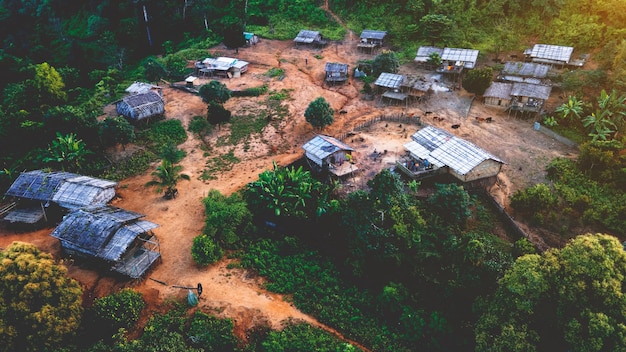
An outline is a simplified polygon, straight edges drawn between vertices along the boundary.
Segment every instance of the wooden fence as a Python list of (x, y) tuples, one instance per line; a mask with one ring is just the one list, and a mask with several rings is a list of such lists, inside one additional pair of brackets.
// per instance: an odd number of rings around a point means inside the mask
[(335, 138), (339, 140), (344, 140), (348, 137), (353, 135), (357, 132), (369, 127), (376, 123), (383, 121), (389, 122), (410, 124), (414, 124), (418, 126), (422, 125), (421, 121), (421, 117), (411, 114), (407, 114), (401, 113), (399, 114), (379, 115), (371, 118), (364, 122), (358, 124), (352, 127), (352, 129), (348, 132), (333, 136)]

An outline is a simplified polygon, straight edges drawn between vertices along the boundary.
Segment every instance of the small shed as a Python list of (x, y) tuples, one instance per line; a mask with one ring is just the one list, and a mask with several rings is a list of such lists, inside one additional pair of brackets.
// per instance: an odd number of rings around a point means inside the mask
[(323, 46), (327, 44), (327, 41), (323, 37), (318, 31), (306, 30), (300, 30), (300, 31), (294, 40), (296, 47), (300, 45), (304, 45)]
[(414, 60), (417, 64), (426, 67), (433, 67), (429, 62), (431, 55), (436, 54), (440, 57), (443, 53), (443, 49), (441, 48), (429, 46), (421, 46), (418, 50), (416, 56)]
[(4, 196), (13, 197), (17, 206), (5, 216), (4, 220), (10, 223), (19, 223), (33, 225), (48, 218), (47, 213), (62, 212), (63, 209), (73, 209), (85, 206), (108, 203), (115, 195), (116, 182), (60, 171), (33, 170), (21, 173), (6, 192)]
[(569, 63), (574, 49), (573, 47), (543, 44), (537, 44), (531, 49), (527, 49), (524, 53), (527, 60), (537, 63), (541, 63), (551, 65), (556, 65), (563, 67)]
[(510, 111), (533, 112), (537, 113), (541, 111), (545, 102), (549, 98), (551, 91), (551, 86), (531, 84), (527, 83), (514, 83), (512, 87), (511, 94), (512, 99), (511, 100)]
[(126, 92), (130, 94), (136, 94), (145, 93), (149, 91), (155, 91), (161, 95), (162, 95), (162, 87), (148, 83), (135, 81), (135, 82), (131, 84), (128, 88), (125, 89)]
[(196, 85), (198, 81), (198, 77), (191, 75), (192, 76), (188, 76), (185, 80), (186, 83), (186, 87), (192, 88)]
[(305, 155), (308, 162), (312, 169), (316, 172), (320, 172), (327, 171), (332, 174), (339, 177), (351, 174), (359, 169), (354, 163), (352, 156), (353, 149), (342, 142), (332, 137), (323, 135), (317, 135), (301, 147), (305, 150)]
[(124, 98), (116, 103), (116, 109), (118, 114), (124, 116), (131, 121), (136, 122), (155, 116), (163, 115), (165, 111), (165, 103), (161, 95), (153, 91), (148, 91), (148, 92), (131, 95)]
[[(406, 166), (401, 164), (399, 169), (413, 177), (418, 176), (420, 171), (429, 172), (428, 167), (432, 170), (439, 170), (439, 173), (448, 173), (469, 187), (485, 186), (493, 184), (504, 163), (500, 159), (471, 143), (459, 138), (444, 130), (430, 126), (426, 126), (411, 136), (411, 141), (405, 144), (404, 146), (414, 164)], [(409, 169), (415, 165), (417, 172)]]
[(135, 279), (140, 278), (160, 257), (159, 243), (152, 231), (158, 225), (142, 219), (144, 215), (110, 206), (103, 205), (81, 208), (69, 213), (51, 234), (51, 236), (60, 240), (63, 251), (72, 256), (94, 261), (100, 265), (125, 276)]
[(246, 45), (250, 46), (255, 45), (259, 42), (259, 39), (257, 35), (253, 33), (249, 32), (243, 32), (246, 43)]
[(511, 93), (513, 85), (512, 83), (492, 82), (489, 88), (485, 91), (484, 96), (485, 100), (484, 104), (496, 107), (500, 107), (505, 109), (509, 107), (511, 100)]
[(382, 47), (384, 44), (384, 40), (387, 34), (387, 31), (372, 30), (366, 29), (362, 31), (360, 36), (360, 40), (357, 46), (358, 49), (372, 53), (373, 49), (377, 47)]
[(330, 83), (345, 82), (349, 77), (348, 72), (349, 68), (349, 64), (337, 63), (326, 63), (325, 68), (325, 80)]
[(398, 74), (386, 73), (381, 73), (377, 80), (373, 83), (378, 87), (379, 90), (384, 90), (381, 96), (381, 99), (385, 98), (391, 101), (396, 102), (404, 102), (406, 103), (408, 95), (407, 93), (401, 91), (402, 86), (406, 84), (407, 82), (406, 76)]
[(211, 76), (226, 77), (230, 78), (233, 77), (240, 77), (243, 73), (247, 72), (249, 63), (245, 61), (234, 58), (226, 57), (218, 57), (216, 58), (207, 58), (202, 61), (202, 67), (198, 68), (199, 75)]
[(401, 88), (402, 92), (408, 93), (408, 98), (415, 101), (420, 101), (425, 99), (432, 94), (433, 90), (432, 88), (433, 82), (422, 76), (420, 77), (408, 77), (406, 81), (402, 84)]

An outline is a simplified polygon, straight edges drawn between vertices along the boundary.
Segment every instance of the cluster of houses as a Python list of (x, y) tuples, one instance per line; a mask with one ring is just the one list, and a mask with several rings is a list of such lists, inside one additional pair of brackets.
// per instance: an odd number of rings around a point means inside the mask
[(35, 170), (21, 173), (6, 192), (4, 196), (14, 200), (3, 219), (8, 225), (23, 226), (33, 226), (63, 219), (50, 235), (59, 240), (66, 255), (92, 262), (96, 266), (106, 268), (117, 274), (134, 279), (142, 277), (161, 257), (158, 240), (152, 230), (159, 226), (143, 219), (144, 215), (118, 208), (107, 204), (115, 197), (116, 182), (60, 171)]
[[(459, 138), (444, 130), (431, 126), (426, 126), (413, 134), (410, 141), (403, 145), (407, 154), (396, 162), (396, 169), (412, 179), (420, 180), (431, 177), (449, 175), (468, 189), (486, 187), (494, 184), (504, 162), (497, 157), (469, 142)], [(312, 171), (318, 174), (327, 173), (332, 176), (339, 178), (352, 175), (359, 170), (358, 164), (353, 155), (354, 149), (337, 139), (324, 135), (317, 135), (303, 145), (306, 160)]]

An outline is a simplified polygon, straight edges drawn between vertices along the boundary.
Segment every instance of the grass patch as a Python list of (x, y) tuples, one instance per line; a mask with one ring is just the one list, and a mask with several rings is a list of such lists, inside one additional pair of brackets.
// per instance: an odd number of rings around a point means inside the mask
[(114, 165), (98, 176), (101, 178), (116, 181), (120, 181), (129, 177), (144, 173), (148, 170), (151, 162), (157, 160), (157, 156), (152, 152), (144, 150), (140, 150), (121, 162)]
[(234, 165), (239, 163), (241, 160), (236, 157), (233, 150), (230, 150), (228, 153), (214, 157), (208, 160), (206, 164), (206, 168), (200, 177), (201, 180), (213, 180), (218, 178), (215, 175), (221, 172), (228, 171), (232, 169)]
[(281, 101), (286, 100), (291, 98), (290, 93), (294, 90), (292, 89), (282, 89), (279, 91), (270, 91), (269, 94), (269, 99), (272, 100), (276, 100)]
[(234, 116), (231, 120), (231, 132), (227, 140), (223, 141), (225, 144), (236, 145), (253, 134), (262, 132), (264, 127), (268, 124), (267, 120), (264, 115), (259, 113), (255, 114), (250, 113), (246, 115), (240, 115)]
[(273, 68), (275, 67), (271, 68), (263, 75), (273, 78), (280, 77), (280, 76), (284, 76), (284, 70), (280, 68)]

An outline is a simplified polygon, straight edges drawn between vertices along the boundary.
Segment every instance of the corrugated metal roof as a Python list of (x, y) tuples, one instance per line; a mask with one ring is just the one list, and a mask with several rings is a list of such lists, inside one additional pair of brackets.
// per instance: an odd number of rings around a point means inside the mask
[(517, 82), (513, 84), (511, 96), (522, 97), (527, 97), (531, 98), (547, 100), (549, 98), (551, 91), (551, 87), (549, 86), (540, 85), (525, 83), (519, 83)]
[(146, 105), (150, 105), (156, 103), (162, 103), (163, 101), (162, 97), (157, 93), (153, 91), (149, 91), (147, 92), (141, 93), (128, 96), (122, 99), (126, 104), (132, 108), (139, 108)]
[(87, 207), (76, 210), (68, 214), (52, 233), (51, 236), (69, 244), (74, 249), (79, 250), (85, 254), (109, 261), (115, 261), (119, 260), (136, 238), (141, 234), (159, 226), (144, 220), (139, 220), (144, 215), (109, 206), (98, 206), (96, 207)]
[(306, 153), (311, 155), (320, 160), (322, 160), (339, 150), (353, 151), (353, 149), (347, 145), (340, 141), (332, 137), (323, 135), (317, 135), (302, 146)]
[(503, 81), (512, 82), (519, 82), (532, 84), (539, 85), (542, 83), (542, 80), (537, 78), (527, 77), (514, 76), (508, 75), (504, 75), (506, 76), (500, 76), (499, 79)]
[(553, 60), (565, 63), (569, 62), (574, 49), (573, 47), (559, 46), (555, 45), (541, 44), (535, 44), (529, 55), (534, 58), (540, 59)]
[(27, 199), (43, 201), (48, 201), (52, 200), (58, 188), (65, 180), (79, 176), (79, 175), (67, 172), (58, 171), (56, 172), (46, 172), (42, 170), (35, 170), (21, 173), (5, 194), (8, 196), (12, 196)]
[(422, 62), (427, 62), (430, 57), (431, 53), (437, 53), (441, 57), (443, 50), (442, 48), (427, 46), (423, 46), (419, 48), (418, 49), (415, 60), (413, 61)]
[(415, 143), (410, 142), (404, 145), (408, 151), (423, 159), (427, 160), (438, 167), (447, 166), (460, 175), (465, 175), (485, 160), (494, 160), (498, 162), (503, 163), (500, 159), (469, 142), (456, 137), (446, 131), (431, 126), (427, 126), (410, 136)]
[(319, 38), (320, 34), (318, 31), (305, 30), (301, 30), (298, 34), (294, 40), (295, 42), (304, 43), (312, 43)]
[(381, 73), (377, 80), (376, 79), (375, 85), (392, 89), (399, 89), (406, 79), (403, 75), (388, 73)]
[(494, 97), (504, 99), (511, 99), (511, 91), (514, 84), (510, 83), (492, 82), (488, 89), (485, 92), (483, 96), (486, 97)]
[(511, 75), (530, 77), (539, 78), (545, 78), (549, 70), (550, 66), (535, 63), (517, 62), (506, 62), (503, 70), (502, 71), (504, 74)]
[(161, 89), (161, 87), (148, 83), (142, 82), (138, 82), (136, 81), (127, 88), (124, 90), (128, 93), (135, 94), (144, 93), (149, 91), (153, 89)]
[(360, 38), (367, 39), (376, 39), (380, 40), (384, 39), (388, 32), (384, 31), (373, 30), (365, 29), (367, 30), (363, 30), (360, 36)]
[(326, 63), (325, 68), (325, 72), (338, 72), (347, 73), (349, 68), (348, 64), (338, 63)]
[(477, 60), (479, 54), (479, 50), (470, 49), (452, 48), (444, 48), (441, 56), (442, 60), (447, 61), (454, 61), (463, 62), (464, 64), (463, 66), (467, 68), (473, 68)]
[(208, 68), (215, 70), (220, 70), (224, 71), (228, 70), (232, 67), (240, 68), (249, 64), (248, 62), (234, 58), (226, 57), (219, 57), (215, 58), (207, 58), (201, 62)]

